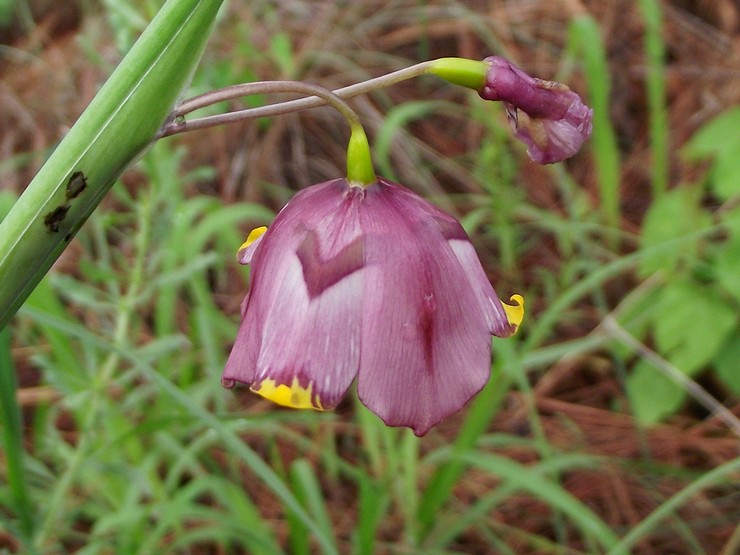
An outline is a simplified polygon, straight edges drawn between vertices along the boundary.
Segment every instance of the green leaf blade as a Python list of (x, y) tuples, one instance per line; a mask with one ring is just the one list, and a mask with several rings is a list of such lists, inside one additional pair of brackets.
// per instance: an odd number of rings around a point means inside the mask
[(51, 266), (121, 173), (152, 144), (194, 71), (222, 0), (169, 0), (158, 14), (42, 168), (0, 226), (0, 329), (5, 325)]

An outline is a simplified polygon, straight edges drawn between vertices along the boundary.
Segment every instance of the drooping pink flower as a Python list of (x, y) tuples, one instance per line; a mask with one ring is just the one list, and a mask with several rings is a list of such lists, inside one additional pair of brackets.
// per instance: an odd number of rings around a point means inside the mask
[(227, 388), (238, 382), (250, 384), (252, 390), (280, 404), (298, 408), (330, 409), (336, 406), (357, 376), (359, 399), (388, 425), (411, 427), (418, 436), (466, 404), (489, 380), (492, 335), (504, 337), (514, 334), (523, 314), (523, 298), (514, 295), (515, 307), (500, 303), (465, 232), (457, 220), (402, 186), (380, 178), (368, 187), (354, 185), (342, 178), (303, 189), (282, 209), (269, 229), (254, 231), (239, 253), (239, 262), (251, 265), (251, 289), (242, 307), (242, 324), (221, 380)]
[(485, 83), (479, 94), (484, 99), (504, 102), (511, 125), (517, 137), (528, 145), (527, 153), (533, 161), (543, 164), (558, 162), (574, 155), (591, 134), (593, 111), (582, 102), (581, 98), (564, 84), (532, 77), (503, 57), (493, 56), (484, 60), (489, 66)]

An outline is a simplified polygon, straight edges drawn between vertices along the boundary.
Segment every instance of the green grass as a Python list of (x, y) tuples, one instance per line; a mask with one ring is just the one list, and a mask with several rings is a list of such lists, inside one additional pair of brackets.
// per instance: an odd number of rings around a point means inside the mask
[[(371, 131), (377, 163), (385, 175), (413, 186), (461, 217), (502, 297), (522, 291), (530, 310), (520, 334), (509, 340), (495, 340), (491, 382), (460, 414), (420, 439), (407, 430), (389, 429), (359, 403), (353, 390), (337, 412), (313, 413), (278, 410), (245, 391), (225, 391), (218, 380), (238, 326), (239, 303), (248, 286), (248, 271), (235, 263), (234, 254), (250, 227), (267, 223), (292, 191), (342, 169), (343, 128), (322, 111), (232, 130), (158, 142), (125, 176), (78, 234), (65, 265), (47, 275), (0, 338), (0, 551), (46, 554), (250, 553), (259, 554), (647, 553), (667, 538), (681, 537), (687, 553), (710, 553), (703, 545), (701, 503), (714, 504), (711, 525), (729, 531), (724, 553), (739, 546), (737, 477), (740, 459), (692, 464), (660, 459), (649, 450), (661, 430), (630, 420), (642, 447), (630, 455), (604, 455), (573, 414), (540, 407), (543, 386), (565, 367), (574, 374), (583, 366), (621, 389), (610, 397), (613, 416), (633, 417), (625, 382), (641, 358), (602, 323), (612, 321), (642, 346), (652, 346), (656, 291), (661, 290), (674, 253), (721, 248), (736, 224), (728, 215), (740, 193), (720, 184), (722, 204), (702, 225), (674, 231), (647, 243), (625, 222), (620, 191), (623, 156), (610, 115), (612, 65), (595, 19), (577, 15), (563, 31), (564, 64), (582, 76), (595, 111), (595, 134), (585, 154), (556, 168), (532, 168), (509, 136), (504, 114), (474, 97), (423, 81), (372, 96), (377, 105), (357, 104)], [(322, 83), (337, 72), (316, 69), (309, 61), (327, 60), (349, 78), (379, 64), (391, 69), (404, 64), (401, 52), (370, 51), (372, 31), (421, 8), (411, 1), (362, 18), (360, 7), (332, 8), (321, 22), (335, 32), (310, 36), (308, 52), (270, 2), (255, 2), (250, 14), (236, 1), (224, 17), (191, 87), (199, 92), (234, 82), (235, 76), (272, 77), (287, 73)], [(664, 50), (655, 3), (644, 1), (636, 17), (646, 19), (647, 83), (651, 197), (668, 196), (668, 134), (661, 54)], [(86, 20), (109, 27), (115, 48), (126, 49), (158, 6), (156, 1), (106, 2), (102, 14), (84, 12)], [(436, 52), (440, 22), (449, 21), (451, 9), (435, 3), (413, 41), (419, 50)], [(615, 481), (637, 489), (633, 522), (604, 501)], [(513, 40), (481, 28), (483, 19), (461, 4), (452, 14), (486, 45)], [(43, 398), (19, 407), (19, 383), (45, 386)], [(712, 255), (690, 269), (700, 283), (715, 283)], [(3, 173), (23, 170), (30, 158), (18, 155), (0, 167)], [(6, 213), (15, 195), (0, 191), (0, 217)], [(98, 31), (83, 27), (81, 41), (87, 49)], [(226, 192), (232, 173), (250, 184)], [(354, 30), (350, 40), (357, 52), (343, 45), (345, 25)], [(733, 437), (721, 423), (712, 432), (730, 441)], [(680, 418), (700, 426), (700, 419), (687, 409)], [(259, 33), (249, 18), (259, 18)]]

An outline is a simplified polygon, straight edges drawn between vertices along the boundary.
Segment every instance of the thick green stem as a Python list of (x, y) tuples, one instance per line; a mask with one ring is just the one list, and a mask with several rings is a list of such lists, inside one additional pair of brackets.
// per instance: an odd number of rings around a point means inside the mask
[(0, 330), (4, 327), (102, 199), (122, 171), (150, 146), (195, 69), (222, 0), (168, 0), (152, 22), (42, 168), (0, 226)]

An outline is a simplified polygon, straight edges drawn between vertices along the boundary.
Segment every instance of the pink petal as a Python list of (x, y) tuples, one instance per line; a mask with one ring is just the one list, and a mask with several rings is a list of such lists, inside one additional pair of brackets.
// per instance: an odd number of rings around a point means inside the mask
[(358, 381), (358, 391), (361, 401), (389, 425), (411, 427), (417, 435), (423, 435), (436, 423), (458, 410), (485, 385), (490, 373), (490, 335), (479, 297), (469, 286), (469, 281), (439, 222), (449, 222), (451, 218), (416, 196), (410, 197), (407, 191), (382, 179), (379, 186), (370, 186), (361, 224), (366, 235), (366, 272), (361, 364)]
[(362, 283), (362, 240), (358, 221), (356, 192), (350, 191), (343, 179), (314, 186), (301, 192), (282, 210), (261, 240), (261, 246), (252, 255), (252, 285), (239, 334), (223, 375), (224, 383), (242, 382), (252, 384), (255, 391), (260, 392), (263, 387), (296, 386), (311, 392), (311, 402), (317, 408), (330, 408), (336, 405), (355, 377), (359, 365)]

